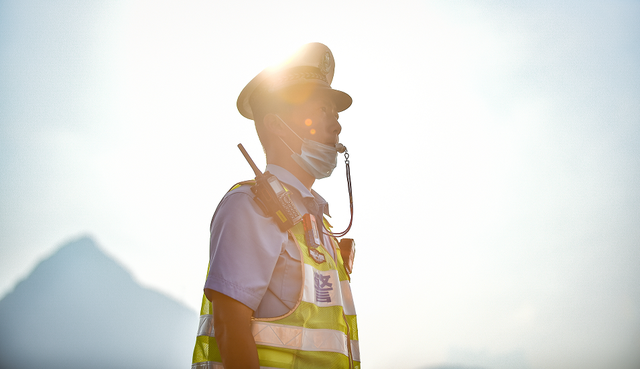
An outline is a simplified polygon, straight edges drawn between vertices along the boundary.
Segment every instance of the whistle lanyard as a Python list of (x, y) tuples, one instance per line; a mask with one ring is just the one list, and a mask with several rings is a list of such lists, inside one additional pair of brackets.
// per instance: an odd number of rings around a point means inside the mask
[(326, 224), (325, 226), (323, 222), (324, 233), (334, 237), (342, 237), (346, 235), (349, 231), (352, 225), (354, 209), (353, 204), (352, 188), (350, 172), (350, 168), (349, 155), (348, 151), (345, 146), (345, 151), (344, 153), (345, 159), (346, 175), (348, 188), (350, 211), (350, 220), (347, 228), (343, 231), (334, 233), (327, 229)]

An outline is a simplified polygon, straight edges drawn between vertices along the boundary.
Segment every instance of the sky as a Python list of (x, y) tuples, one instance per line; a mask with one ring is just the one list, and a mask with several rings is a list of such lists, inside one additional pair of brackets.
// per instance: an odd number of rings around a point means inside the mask
[[(326, 1), (319, 3), (284, 1), (259, 2), (177, 1), (0, 1), (0, 298), (61, 245), (84, 234), (92, 235), (106, 252), (127, 267), (141, 284), (169, 295), (195, 310), (199, 309), (208, 258), (208, 224), (218, 202), (231, 185), (254, 175), (235, 145), (242, 142), (260, 168), (265, 162), (252, 123), (236, 111), (238, 92), (262, 69), (280, 61), (304, 43), (320, 41), (331, 48), (337, 64), (332, 87), (348, 92), (355, 99), (351, 108), (340, 114), (341, 142), (349, 148), (356, 216), (350, 234), (357, 246), (352, 286), (359, 318), (361, 356), (367, 368), (420, 368), (447, 363), (499, 369), (637, 368), (640, 364), (640, 72), (640, 1)], [(350, 216), (342, 156), (334, 175), (313, 185), (331, 204), (332, 224), (343, 230)]]

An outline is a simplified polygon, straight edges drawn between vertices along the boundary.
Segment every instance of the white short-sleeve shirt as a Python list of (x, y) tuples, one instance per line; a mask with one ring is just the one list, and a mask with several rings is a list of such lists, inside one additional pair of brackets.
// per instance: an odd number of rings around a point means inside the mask
[[(266, 216), (255, 201), (249, 186), (245, 185), (227, 193), (220, 202), (211, 222), (210, 249), (210, 271), (204, 287), (224, 294), (246, 305), (254, 311), (254, 316), (262, 318), (280, 316), (291, 310), (297, 302), (302, 282), (299, 250), (294, 241), (288, 238), (287, 232), (282, 232), (271, 217)], [(318, 204), (321, 211), (328, 215), (328, 203), (314, 191), (309, 191), (298, 179), (285, 169), (276, 165), (268, 164), (266, 169), (280, 180), (290, 191), (293, 200), (301, 214), (314, 211), (305, 207), (305, 198), (314, 198)], [(334, 251), (327, 235), (323, 235), (323, 242), (326, 249), (333, 255)]]

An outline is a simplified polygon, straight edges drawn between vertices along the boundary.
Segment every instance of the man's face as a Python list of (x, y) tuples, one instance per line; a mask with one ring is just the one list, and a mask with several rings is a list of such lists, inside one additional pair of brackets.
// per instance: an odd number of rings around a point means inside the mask
[[(332, 146), (339, 142), (339, 135), (341, 131), (341, 126), (338, 121), (339, 116), (335, 104), (328, 94), (316, 93), (303, 103), (295, 107), (288, 113), (286, 118), (282, 117), (298, 135), (302, 140), (306, 138), (317, 142)], [(302, 142), (291, 133), (291, 138), (286, 140), (289, 145), (293, 144), (292, 149), (299, 152)]]

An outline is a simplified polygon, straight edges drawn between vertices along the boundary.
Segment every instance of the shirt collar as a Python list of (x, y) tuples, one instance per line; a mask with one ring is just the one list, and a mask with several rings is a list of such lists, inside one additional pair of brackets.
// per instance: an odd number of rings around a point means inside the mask
[(314, 198), (318, 204), (318, 206), (322, 209), (324, 214), (330, 217), (329, 211), (329, 207), (327, 201), (313, 189), (310, 191), (299, 181), (300, 180), (284, 168), (274, 164), (267, 164), (266, 170), (277, 177), (280, 181), (285, 183), (296, 190), (303, 198)]

